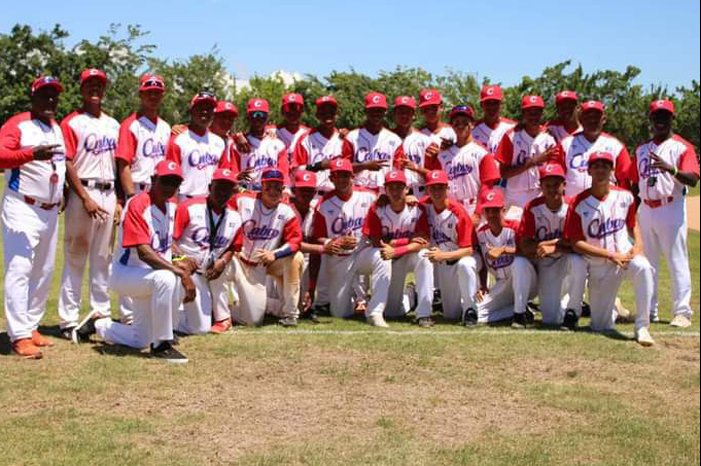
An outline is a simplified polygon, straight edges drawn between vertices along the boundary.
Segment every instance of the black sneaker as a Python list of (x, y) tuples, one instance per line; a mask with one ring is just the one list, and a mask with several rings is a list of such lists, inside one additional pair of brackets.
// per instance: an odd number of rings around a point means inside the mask
[(298, 325), (298, 321), (296, 317), (295, 317), (289, 316), (291, 317), (286, 317), (279, 320), (279, 324), (284, 327), (295, 327)]
[(478, 322), (478, 316), (476, 310), (471, 307), (464, 311), (463, 318), (463, 325), (470, 327), (476, 326)]
[(442, 311), (442, 299), (440, 289), (434, 289), (433, 296), (432, 304), (432, 308), (433, 312), (441, 313)]
[(535, 319), (535, 315), (531, 310), (527, 308), (524, 314), (525, 314), (526, 323), (529, 325), (531, 325), (534, 323)]
[(590, 317), (591, 315), (591, 310), (590, 306), (587, 302), (583, 302), (582, 305), (582, 309), (581, 316), (584, 317)]
[(73, 328), (71, 335), (71, 340), (76, 344), (89, 341), (90, 340), (90, 336), (96, 333), (95, 321), (102, 316), (95, 311), (88, 314), (77, 326)]
[(578, 319), (577, 315), (573, 309), (567, 309), (565, 313), (564, 319), (562, 324), (560, 327), (561, 330), (571, 331), (575, 331), (577, 329)]
[(312, 313), (316, 316), (318, 317), (320, 315), (329, 316), (331, 315), (330, 308), (330, 304), (324, 304), (322, 305), (316, 305), (312, 307)]
[(419, 327), (425, 328), (429, 328), (433, 326), (434, 325), (434, 321), (429, 317), (422, 317), (417, 319), (417, 323)]
[(60, 329), (60, 337), (67, 340), (72, 341), (72, 335), (73, 331), (75, 328), (75, 326), (71, 326), (64, 328)]
[(172, 346), (172, 344), (168, 342), (162, 342), (158, 347), (154, 347), (152, 343), (150, 353), (152, 358), (157, 358), (169, 363), (178, 364), (184, 364), (188, 362), (187, 356), (185, 356)]
[(315, 307), (311, 307), (305, 312), (304, 312), (300, 315), (300, 319), (310, 320), (313, 323), (317, 324), (320, 322), (318, 316), (317, 312)]
[(521, 313), (515, 313), (513, 317), (512, 326), (512, 328), (517, 329), (524, 329), (527, 327), (528, 323), (527, 315), (526, 315), (528, 311)]

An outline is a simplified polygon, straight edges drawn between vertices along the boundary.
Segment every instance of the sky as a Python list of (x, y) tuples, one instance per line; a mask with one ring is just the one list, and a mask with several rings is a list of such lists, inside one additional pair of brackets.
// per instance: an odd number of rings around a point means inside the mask
[(36, 30), (49, 30), (57, 23), (71, 34), (67, 42), (70, 46), (82, 39), (95, 40), (107, 31), (111, 23), (137, 24), (150, 33), (145, 42), (157, 45), (156, 55), (162, 58), (181, 59), (217, 48), (228, 70), (239, 79), (247, 79), (254, 74), (265, 75), (277, 70), (326, 76), (331, 70), (346, 71), (351, 68), (373, 76), (382, 70), (391, 70), (398, 66), (421, 67), (435, 74), (444, 73), (447, 68), (475, 74), (508, 85), (518, 83), (523, 75), (538, 76), (545, 67), (570, 59), (588, 72), (603, 69), (623, 71), (630, 64), (643, 70), (636, 82), (644, 85), (661, 84), (673, 89), (700, 79), (700, 14), (698, 0), (636, 1), (590, 0), (586, 2), (518, 0), (482, 1), (473, 0), (420, 2), (415, 0), (293, 1), (155, 0), (148, 2), (128, 0), (87, 2), (64, 0), (58, 3), (41, 0), (5, 0), (0, 18), (0, 33), (8, 34), (14, 24), (27, 24)]

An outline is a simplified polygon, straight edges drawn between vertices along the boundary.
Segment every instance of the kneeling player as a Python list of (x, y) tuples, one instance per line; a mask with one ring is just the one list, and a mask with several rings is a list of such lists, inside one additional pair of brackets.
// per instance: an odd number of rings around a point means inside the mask
[[(635, 291), (636, 303), (635, 338), (643, 347), (655, 344), (649, 333), (649, 321), (653, 287), (653, 269), (643, 254), (643, 245), (639, 228), (636, 224), (636, 205), (632, 192), (610, 185), (610, 178), (614, 165), (613, 154), (606, 152), (594, 152), (589, 157), (588, 172), (592, 179), (592, 187), (579, 194), (569, 208), (565, 229), (565, 237), (573, 246), (574, 250), (584, 255), (589, 267), (589, 295), (591, 311), (591, 328), (595, 331), (605, 331), (613, 329), (615, 324), (614, 302), (623, 278), (632, 280)], [(635, 240), (633, 245), (630, 241), (631, 236)]]

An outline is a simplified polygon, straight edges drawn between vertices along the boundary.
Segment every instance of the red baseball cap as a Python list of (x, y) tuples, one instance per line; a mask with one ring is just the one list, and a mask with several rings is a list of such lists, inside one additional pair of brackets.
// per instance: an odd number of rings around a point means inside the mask
[(35, 92), (44, 87), (52, 87), (57, 90), (58, 93), (63, 92), (63, 88), (59, 81), (57, 77), (51, 76), (40, 76), (34, 80), (31, 86), (31, 94), (33, 95)]
[(215, 114), (220, 113), (232, 113), (235, 117), (239, 115), (238, 109), (233, 103), (226, 101), (218, 101), (214, 111)]
[(287, 93), (282, 97), (282, 101), (281, 106), (283, 108), (288, 105), (293, 104), (304, 105), (303, 96), (299, 94), (295, 93)]
[(395, 98), (394, 103), (394, 107), (408, 107), (414, 109), (416, 108), (416, 102), (413, 96), (399, 96)]
[(94, 68), (90, 68), (82, 71), (80, 77), (80, 86), (88, 79), (95, 78), (105, 83), (107, 82), (107, 77), (104, 71)]
[(474, 120), (474, 111), (471, 106), (467, 105), (457, 105), (459, 106), (454, 106), (451, 110), (449, 115), (449, 119), (452, 120), (454, 116), (461, 115), (465, 115)]
[(485, 190), (481, 193), (479, 205), (482, 209), (489, 208), (504, 208), (504, 195), (502, 190), (498, 188), (490, 188)]
[(588, 160), (588, 164), (590, 165), (597, 161), (602, 160), (606, 161), (613, 165), (614, 163), (614, 159), (613, 155), (609, 152), (603, 151), (595, 151), (590, 154)]
[(571, 100), (578, 101), (578, 97), (575, 91), (564, 90), (556, 94), (555, 101), (556, 105), (557, 104), (564, 101)]
[(674, 104), (669, 100), (664, 99), (660, 100), (656, 100), (651, 103), (649, 109), (649, 113), (652, 114), (658, 111), (666, 111), (672, 113), (670, 114), (675, 114), (675, 109)]
[(593, 110), (598, 111), (602, 113), (604, 113), (605, 108), (602, 102), (593, 100), (589, 100), (581, 104), (581, 111), (583, 112)]
[(367, 109), (374, 108), (378, 108), (387, 109), (388, 107), (386, 96), (384, 94), (377, 92), (369, 92), (365, 97), (365, 108)]
[(522, 97), (521, 106), (522, 110), (530, 108), (544, 108), (545, 106), (543, 99), (537, 95), (526, 95)]
[(140, 79), (139, 91), (157, 90), (157, 91), (165, 92), (165, 83), (162, 77), (158, 75), (148, 74), (148, 73), (143, 75)]
[(446, 172), (442, 170), (433, 170), (428, 173), (426, 177), (426, 186), (437, 185), (448, 185), (449, 181), (448, 176)]
[(295, 172), (294, 183), (294, 188), (316, 188), (317, 182), (316, 174), (313, 172), (305, 170), (298, 170)]
[(419, 107), (421, 108), (432, 105), (439, 105), (442, 103), (442, 99), (441, 95), (439, 91), (435, 89), (422, 89), (419, 94)]
[(499, 85), (486, 85), (482, 87), (480, 94), (480, 103), (488, 100), (494, 100), (503, 101), (503, 91)]
[(155, 174), (160, 177), (169, 176), (174, 176), (179, 177), (182, 181), (183, 175), (181, 167), (177, 162), (170, 160), (162, 160), (155, 166)]
[(393, 170), (385, 174), (385, 184), (394, 183), (401, 183), (405, 185), (407, 184), (406, 176), (403, 170)]
[(284, 183), (284, 174), (277, 168), (267, 168), (262, 172), (261, 177), (261, 183), (268, 182), (277, 182)]
[(561, 164), (555, 163), (547, 163), (539, 168), (539, 176), (541, 180), (547, 177), (558, 177), (564, 179), (566, 178), (564, 170)]
[(211, 92), (205, 91), (201, 91), (192, 98), (190, 104), (190, 109), (194, 108), (198, 104), (203, 103), (209, 103), (215, 108), (217, 104), (217, 99)]
[(257, 111), (268, 113), (269, 111), (269, 105), (267, 100), (260, 98), (253, 98), (248, 101), (247, 106), (247, 114)]
[(331, 173), (338, 172), (348, 172), (353, 173), (353, 169), (352, 165), (350, 161), (344, 158), (337, 158), (332, 160), (330, 169)]
[(316, 99), (315, 103), (316, 107), (319, 107), (325, 104), (333, 105), (334, 107), (338, 107), (338, 103), (337, 102), (333, 96), (323, 96)]
[(235, 173), (231, 170), (227, 168), (218, 168), (214, 173), (212, 179), (214, 181), (225, 181), (233, 183), (237, 183), (237, 178)]

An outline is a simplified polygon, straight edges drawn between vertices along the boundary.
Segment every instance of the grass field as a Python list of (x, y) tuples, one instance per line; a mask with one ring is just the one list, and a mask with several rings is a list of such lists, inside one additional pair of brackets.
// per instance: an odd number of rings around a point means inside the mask
[[(6, 333), (0, 334), (0, 464), (97, 465), (203, 464), (291, 465), (616, 464), (699, 464), (699, 234), (691, 232), (689, 247), (692, 260), (694, 327), (680, 332), (669, 328), (670, 283), (665, 267), (661, 280), (662, 323), (653, 325), (652, 332), (659, 344), (647, 350), (630, 341), (631, 325), (618, 326), (622, 334), (606, 336), (582, 332), (572, 334), (543, 330), (515, 332), (508, 328), (482, 328), (470, 330), (446, 323), (424, 332), (406, 322), (393, 322), (390, 331), (370, 328), (361, 322), (330, 319), (316, 327), (306, 322), (293, 332), (270, 325), (257, 329), (239, 329), (227, 335), (184, 338), (180, 348), (192, 361), (184, 367), (174, 367), (149, 360), (143, 354), (98, 344), (76, 347), (58, 339), (42, 361), (24, 361), (10, 355)], [(43, 330), (55, 334), (57, 294), (63, 245), (59, 243), (58, 266)], [(633, 307), (632, 291), (626, 284), (620, 293), (625, 304)]]

